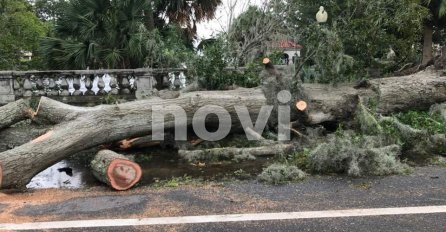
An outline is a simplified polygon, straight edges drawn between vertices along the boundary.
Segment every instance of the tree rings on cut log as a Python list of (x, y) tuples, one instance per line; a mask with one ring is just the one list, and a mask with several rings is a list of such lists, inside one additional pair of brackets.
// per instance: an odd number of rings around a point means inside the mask
[(131, 188), (138, 183), (142, 175), (142, 171), (140, 166), (136, 163), (131, 161), (124, 156), (109, 150), (102, 150), (95, 156), (91, 163), (91, 166), (93, 174), (98, 180), (109, 185), (114, 189), (120, 191), (127, 190)]
[(307, 103), (304, 101), (298, 101), (296, 104), (296, 108), (300, 111), (305, 111), (307, 108)]
[(113, 188), (117, 190), (126, 190), (134, 186), (140, 180), (141, 176), (141, 169), (138, 164), (127, 160), (119, 159), (114, 159), (110, 164), (107, 171), (107, 174)]

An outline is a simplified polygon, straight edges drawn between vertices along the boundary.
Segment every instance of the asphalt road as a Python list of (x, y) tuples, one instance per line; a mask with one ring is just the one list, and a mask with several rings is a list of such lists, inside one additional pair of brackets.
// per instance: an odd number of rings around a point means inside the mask
[[(141, 187), (128, 192), (114, 193), (105, 188), (99, 188), (84, 190), (42, 190), (26, 193), (9, 193), (0, 195), (0, 229), (5, 223), (16, 224), (36, 222), (106, 219), (130, 219), (213, 215), (319, 211), (336, 210), (388, 208), (433, 206), (446, 206), (446, 168), (438, 167), (422, 167), (410, 175), (366, 178), (353, 178), (338, 176), (311, 177), (303, 182), (280, 186), (270, 186), (252, 181), (222, 183), (214, 183), (196, 186), (183, 186), (175, 188), (156, 188)], [(446, 213), (406, 215), (404, 212), (398, 215), (331, 218), (314, 218), (282, 220), (201, 223), (154, 226), (108, 227), (95, 228), (55, 229), (49, 231), (253, 231), (257, 232), (262, 231), (446, 231)]]

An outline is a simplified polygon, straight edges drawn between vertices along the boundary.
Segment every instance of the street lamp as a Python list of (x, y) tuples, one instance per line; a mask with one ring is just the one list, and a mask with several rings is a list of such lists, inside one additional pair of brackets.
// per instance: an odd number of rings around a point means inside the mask
[(325, 10), (323, 6), (320, 6), (319, 12), (316, 15), (316, 19), (318, 23), (326, 23), (328, 19), (328, 14)]

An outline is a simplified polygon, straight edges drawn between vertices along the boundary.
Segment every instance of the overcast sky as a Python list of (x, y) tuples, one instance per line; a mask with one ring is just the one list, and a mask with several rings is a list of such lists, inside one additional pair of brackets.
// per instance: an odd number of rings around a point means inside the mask
[(251, 5), (256, 5), (260, 6), (268, 0), (223, 0), (223, 4), (219, 8), (216, 13), (216, 19), (212, 20), (212, 21), (200, 23), (198, 26), (198, 38), (199, 40), (211, 38), (223, 31), (226, 31), (228, 26), (229, 20), (229, 7), (232, 3), (236, 3), (237, 5), (235, 13), (235, 17), (239, 15), (248, 8), (248, 4)]

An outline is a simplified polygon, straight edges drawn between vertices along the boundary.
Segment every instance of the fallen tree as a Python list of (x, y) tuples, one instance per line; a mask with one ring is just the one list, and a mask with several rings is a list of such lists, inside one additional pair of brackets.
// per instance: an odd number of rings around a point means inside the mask
[[(240, 89), (228, 91), (212, 91), (194, 92), (183, 94), (177, 98), (164, 100), (156, 99), (150, 99), (114, 105), (105, 105), (89, 108), (73, 107), (42, 96), (37, 112), (25, 114), (34, 118), (43, 117), (56, 124), (49, 129), (45, 134), (19, 147), (0, 153), (0, 170), (3, 174), (1, 188), (22, 188), (30, 181), (32, 177), (47, 167), (64, 158), (86, 149), (131, 138), (146, 136), (152, 132), (152, 115), (154, 107), (163, 108), (170, 105), (180, 106), (184, 109), (187, 119), (184, 123), (190, 126), (195, 112), (203, 106), (214, 105), (214, 113), (228, 112), (234, 125), (239, 123), (235, 106), (245, 105), (254, 123), (261, 109), (267, 102), (265, 95), (261, 89)], [(412, 109), (428, 109), (432, 104), (446, 102), (446, 77), (440, 77), (436, 74), (424, 73), (413, 76), (372, 80), (362, 87), (346, 86), (332, 87), (334, 86), (305, 84), (302, 89), (309, 107), (302, 113), (305, 114), (302, 124), (313, 125), (326, 122), (348, 120), (354, 113), (358, 104), (358, 99), (363, 98), (365, 103), (375, 104), (378, 112), (384, 114)], [(0, 124), (4, 127), (10, 125), (19, 119), (23, 119), (23, 110), (14, 110), (8, 105), (0, 110), (5, 118), (9, 119), (7, 123)], [(165, 128), (171, 128), (175, 127), (175, 117), (168, 113), (165, 117)], [(199, 118), (208, 123), (216, 123), (219, 118), (213, 117)], [(291, 108), (295, 109), (296, 102), (290, 102)]]

